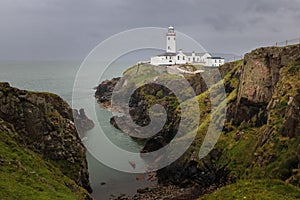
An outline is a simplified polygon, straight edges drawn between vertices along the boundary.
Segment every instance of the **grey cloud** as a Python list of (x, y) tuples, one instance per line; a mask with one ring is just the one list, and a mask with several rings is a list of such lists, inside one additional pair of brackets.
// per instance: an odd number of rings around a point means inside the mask
[(248, 10), (251, 11), (255, 11), (259, 13), (264, 13), (269, 12), (273, 13), (280, 12), (299, 12), (299, 8), (300, 4), (298, 0), (281, 0), (283, 1), (278, 0), (274, 1), (264, 0), (256, 0), (251, 3), (247, 4), (249, 5)]
[(191, 36), (206, 46), (209, 51), (240, 54), (254, 47), (292, 38), (299, 37), (299, 17), (300, 4), (298, 0), (228, 0), (224, 1), (212, 0), (154, 0), (150, 1), (134, 0), (103, 0), (99, 1), (91, 0), (29, 0), (25, 1), (19, 0), (1, 0), (0, 5), (0, 59), (83, 59), (94, 46), (111, 35), (128, 29), (147, 26), (165, 27), (173, 24), (176, 29)]

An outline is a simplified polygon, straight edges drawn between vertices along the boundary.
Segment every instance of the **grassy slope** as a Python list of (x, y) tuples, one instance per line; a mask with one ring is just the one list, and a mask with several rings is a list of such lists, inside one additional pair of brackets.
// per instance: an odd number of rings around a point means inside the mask
[[(63, 175), (57, 168), (45, 161), (38, 155), (26, 149), (21, 148), (16, 142), (12, 133), (4, 132), (0, 132), (0, 196), (2, 200), (9, 199), (84, 199), (85, 191), (76, 185), (74, 181)], [(72, 188), (72, 192), (70, 188)]]
[[(233, 130), (227, 134), (222, 134), (215, 148), (222, 151), (222, 156), (216, 163), (219, 167), (226, 166), (231, 171), (230, 175), (240, 180), (236, 184), (230, 185), (202, 198), (203, 199), (265, 199), (300, 199), (300, 189), (277, 179), (286, 180), (286, 182), (298, 185), (299, 176), (299, 168), (295, 167), (295, 162), (297, 162), (297, 147), (300, 142), (300, 138), (292, 138), (284, 137), (279, 133), (285, 119), (282, 115), (285, 111), (287, 105), (288, 97), (294, 95), (296, 90), (300, 87), (300, 83), (299, 79), (300, 73), (300, 63), (291, 63), (283, 68), (280, 73), (284, 78), (280, 81), (274, 94), (273, 99), (278, 99), (279, 103), (269, 114), (269, 119), (268, 124), (258, 128), (253, 127), (252, 123), (246, 123), (242, 124), (238, 127), (232, 126), (230, 123), (225, 126), (230, 126)], [(267, 143), (257, 149), (255, 149), (262, 135), (265, 131), (270, 129), (270, 127), (274, 127), (272, 134)], [(259, 156), (264, 162), (264, 166), (258, 166), (256, 163)], [(200, 128), (198, 134), (201, 134), (207, 130), (205, 128), (202, 132)], [(237, 133), (241, 133), (240, 139), (236, 139)], [(287, 181), (285, 176), (287, 177), (292, 176)], [(227, 96), (234, 95), (235, 91)], [(196, 143), (201, 144), (202, 139)], [(235, 84), (231, 79), (230, 84)], [(247, 179), (251, 181), (243, 180)]]
[(199, 200), (231, 200), (235, 199), (238, 200), (242, 199), (259, 200), (291, 200), (300, 198), (300, 190), (294, 186), (290, 185), (278, 180), (241, 180), (236, 183), (222, 188), (212, 194), (204, 196)]
[[(233, 175), (237, 177), (252, 178), (265, 178), (265, 177), (285, 180), (284, 175), (291, 176), (290, 172), (293, 171), (297, 174), (297, 170), (294, 165), (297, 161), (297, 147), (300, 142), (300, 138), (293, 138), (285, 137), (280, 134), (280, 130), (285, 120), (282, 115), (285, 111), (287, 104), (279, 103), (269, 114), (269, 123), (259, 128), (254, 128), (251, 123), (242, 124), (241, 126), (237, 127), (231, 132), (221, 136), (221, 137), (216, 148), (222, 149), (223, 155), (218, 163), (221, 166), (227, 164)], [(289, 73), (290, 69), (296, 65), (286, 66), (281, 70), (281, 74), (284, 78), (279, 82), (274, 94), (273, 98), (282, 102), (290, 96), (294, 96), (295, 92), (300, 86), (299, 75), (300, 77), (300, 70)], [(263, 134), (271, 128), (269, 127), (274, 127), (272, 135), (264, 145), (256, 149), (256, 147)], [(257, 162), (258, 158), (264, 161), (263, 167), (256, 164), (252, 165)], [(235, 137), (237, 133), (242, 133), (241, 138), (237, 141)], [(295, 177), (299, 176), (299, 168), (298, 170), (298, 175), (293, 176)], [(296, 180), (293, 184), (297, 185)], [(284, 93), (285, 95), (279, 94)], [(254, 165), (250, 168), (248, 167)]]

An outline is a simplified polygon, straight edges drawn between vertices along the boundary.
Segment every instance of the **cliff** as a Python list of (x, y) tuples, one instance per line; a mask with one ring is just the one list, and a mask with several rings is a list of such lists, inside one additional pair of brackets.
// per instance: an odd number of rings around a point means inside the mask
[[(198, 149), (202, 142), (207, 129), (208, 119), (201, 123), (198, 133), (198, 138), (190, 149), (183, 158), (173, 165), (161, 171), (162, 182), (169, 181), (176, 184), (183, 180), (187, 180), (191, 184), (195, 183), (209, 187), (214, 187), (218, 188), (239, 180), (264, 179), (272, 180), (279, 179), (285, 182), (299, 187), (300, 183), (300, 176), (299, 172), (300, 162), (299, 150), (300, 146), (299, 135), (299, 119), (300, 57), (300, 45), (296, 45), (280, 48), (274, 47), (257, 49), (245, 55), (245, 59), (235, 63), (231, 71), (224, 76), (224, 80), (227, 94), (227, 114), (225, 126), (217, 144), (208, 156), (198, 162), (197, 167), (198, 173), (194, 173), (192, 178), (186, 175), (186, 171), (190, 171), (189, 164), (193, 158), (192, 153)], [(176, 172), (178, 179), (171, 178), (168, 174), (174, 174), (178, 165), (185, 166), (181, 172)], [(240, 186), (248, 187), (245, 182), (239, 182)], [(201, 94), (199, 99), (205, 99), (207, 94)], [(199, 101), (200, 105), (206, 105), (204, 101)], [(200, 179), (204, 182), (197, 183)], [(205, 175), (200, 175), (203, 171)], [(280, 198), (273, 194), (275, 198)]]
[[(212, 199), (224, 197), (224, 199), (234, 199), (238, 198), (257, 199), (261, 197), (267, 197), (279, 199), (295, 199), (299, 197), (300, 175), (300, 111), (300, 44), (286, 47), (267, 47), (257, 49), (245, 55), (244, 60), (226, 64), (220, 67), (226, 92), (227, 112), (225, 125), (218, 142), (208, 156), (200, 160), (195, 157), (199, 151), (211, 119), (211, 108), (208, 94), (215, 92), (214, 87), (208, 88), (203, 87), (203, 80), (196, 77), (189, 77), (190, 84), (201, 89), (196, 92), (200, 110), (200, 125), (197, 129), (197, 136), (193, 143), (183, 156), (175, 162), (157, 172), (159, 183), (163, 185), (175, 185), (182, 188), (196, 187), (199, 196), (212, 192), (218, 188), (225, 188), (215, 194), (203, 197), (203, 199)], [(154, 137), (146, 141), (144, 151), (156, 149), (168, 142), (176, 130), (174, 126), (179, 109), (177, 109), (178, 104), (171, 104), (170, 111), (176, 111), (171, 115), (169, 124), (159, 133), (163, 138), (156, 142)], [(156, 102), (165, 102), (160, 99), (167, 98), (168, 94), (159, 98), (154, 94), (145, 94), (134, 96), (134, 100), (153, 100), (152, 96), (156, 96)], [(134, 112), (133, 116), (142, 121), (147, 117), (142, 117), (148, 112)], [(147, 110), (149, 103), (132, 104), (133, 110), (143, 106)], [(238, 193), (234, 193), (233, 188), (241, 188)], [(155, 81), (155, 75), (149, 78)], [(207, 72), (203, 76), (210, 76)], [(218, 109), (223, 109), (221, 104)]]
[[(23, 172), (31, 179), (31, 172), (35, 176), (39, 177), (37, 182), (43, 185), (48, 184), (52, 187), (53, 183), (48, 183), (48, 179), (52, 179), (53, 177), (62, 176), (57, 181), (62, 187), (66, 187), (73, 191), (83, 191), (85, 198), (90, 198), (89, 196), (80, 186), (91, 192), (87, 163), (85, 155), (86, 151), (77, 133), (72, 114), (72, 110), (65, 101), (56, 95), (48, 93), (31, 92), (11, 87), (8, 83), (0, 83), (0, 123), (1, 137), (7, 138), (3, 141), (6, 146), (1, 148), (8, 148), (8, 154), (2, 158), (5, 164), (0, 166), (2, 168), (7, 168), (7, 162), (13, 158), (14, 166), (11, 170), (18, 176), (22, 176), (16, 172)], [(10, 153), (14, 154), (15, 149), (19, 155), (12, 158)], [(21, 187), (25, 187), (26, 183), (18, 182)], [(43, 166), (47, 177), (43, 177)], [(38, 175), (35, 170), (40, 171)], [(30, 161), (26, 160), (27, 156)], [(13, 147), (9, 146), (13, 143)], [(25, 154), (25, 158), (21, 155)], [(41, 162), (41, 167), (38, 166)]]

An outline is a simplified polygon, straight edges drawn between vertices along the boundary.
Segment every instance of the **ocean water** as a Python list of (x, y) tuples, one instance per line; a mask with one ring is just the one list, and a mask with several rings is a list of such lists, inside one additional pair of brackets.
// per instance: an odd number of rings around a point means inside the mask
[[(74, 81), (77, 73), (80, 67), (81, 62), (47, 62), (9, 61), (0, 63), (0, 82), (9, 82), (11, 86), (32, 91), (45, 91), (55, 93), (59, 95), (72, 106), (72, 96)], [(137, 177), (141, 177), (141, 174), (136, 174), (121, 172), (108, 167), (100, 162), (89, 152), (87, 152), (88, 165), (89, 165), (90, 180), (94, 191), (92, 194), (96, 200), (108, 199), (113, 196), (117, 196), (121, 194), (133, 195), (138, 188), (149, 187), (147, 186), (155, 185), (155, 182), (150, 182), (145, 179), (137, 180)], [(91, 105), (82, 103), (85, 105), (84, 109), (89, 110), (94, 109), (97, 114), (97, 119), (92, 118), (96, 123), (99, 122), (105, 133), (112, 142), (120, 147), (135, 152), (139, 152), (140, 146), (130, 138), (114, 128), (110, 125), (109, 120), (112, 115), (110, 111), (102, 109), (97, 105)], [(133, 65), (135, 61), (130, 61), (126, 62), (117, 62), (110, 66), (99, 80), (109, 79), (113, 77), (120, 76), (124, 70)], [(83, 92), (84, 95), (77, 97), (76, 101), (83, 102), (94, 97), (95, 90), (93, 89), (96, 85), (87, 85), (82, 79), (84, 87), (80, 88)], [(106, 154), (113, 157), (119, 155), (115, 155), (99, 147), (99, 150)], [(89, 136), (87, 134), (98, 134), (98, 130), (94, 129), (86, 133), (87, 135), (81, 137)], [(86, 78), (89, 79), (89, 74), (86, 74)], [(93, 104), (97, 104), (95, 100)], [(99, 63), (99, 67), (102, 67)]]

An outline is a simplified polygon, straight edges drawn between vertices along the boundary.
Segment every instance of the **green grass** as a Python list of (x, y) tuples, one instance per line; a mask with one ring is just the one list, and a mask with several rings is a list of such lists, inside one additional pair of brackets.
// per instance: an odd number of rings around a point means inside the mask
[(156, 71), (156, 68), (152, 66), (143, 65), (139, 65), (139, 67), (135, 66), (132, 67), (126, 70), (123, 74), (126, 78), (126, 80), (133, 83), (137, 86), (139, 87), (143, 85), (147, 80), (154, 80), (152, 79), (159, 75), (159, 73), (160, 72)]
[(74, 181), (63, 175), (60, 170), (44, 160), (36, 154), (19, 146), (15, 141), (10, 133), (4, 132), (0, 132), (0, 200), (17, 199), (40, 199), (44, 200), (51, 199), (84, 199), (85, 194), (85, 190), (76, 185)]
[(278, 180), (241, 180), (236, 183), (231, 185), (229, 185), (224, 187), (211, 194), (206, 195), (199, 200), (259, 200), (292, 200), (300, 198), (300, 189), (294, 186), (290, 185)]
[(295, 74), (299, 71), (300, 67), (300, 64), (296, 62), (292, 62), (290, 65), (290, 68), (288, 70), (289, 74), (295, 75), (293, 74)]
[[(250, 164), (253, 159), (253, 153), (255, 149), (258, 139), (258, 137), (255, 130), (251, 130), (246, 130), (240, 131), (236, 130), (232, 132), (225, 135), (223, 134), (220, 138), (216, 147), (219, 149), (222, 149), (222, 155), (218, 162), (219, 167), (227, 166), (230, 171), (230, 175), (237, 178), (243, 176)], [(239, 135), (240, 139), (236, 140), (237, 134)]]

